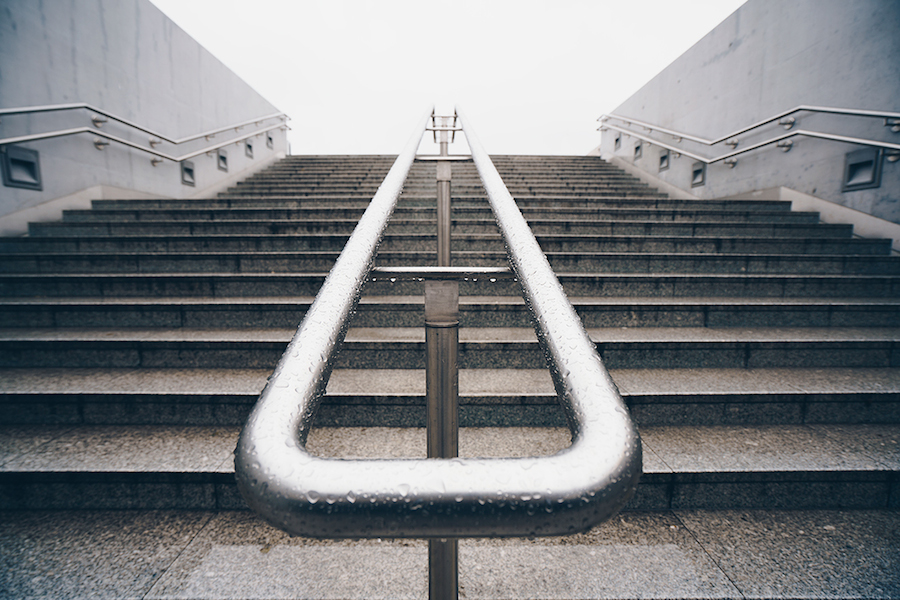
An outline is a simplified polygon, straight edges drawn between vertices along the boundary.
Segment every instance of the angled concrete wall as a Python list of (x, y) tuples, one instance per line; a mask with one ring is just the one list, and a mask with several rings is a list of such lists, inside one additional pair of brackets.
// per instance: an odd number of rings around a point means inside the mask
[[(751, 0), (612, 112), (704, 138), (718, 138), (801, 104), (900, 112), (900, 3), (893, 0)], [(694, 161), (687, 157), (671, 158), (669, 170), (659, 171), (660, 147), (643, 145), (641, 158), (634, 158), (635, 137), (622, 136), (620, 149), (613, 147), (617, 132), (605, 130), (599, 152), (606, 157), (618, 157), (651, 176), (701, 198), (723, 197), (783, 186), (895, 223), (900, 223), (900, 163), (882, 159), (882, 180), (879, 188), (847, 192), (842, 191), (845, 155), (860, 146), (796, 137), (789, 153), (770, 147), (742, 155), (733, 169), (721, 163), (709, 166), (705, 186), (691, 188), (691, 167)], [(900, 144), (900, 134), (883, 125), (884, 120), (799, 113), (794, 127), (869, 138)], [(775, 123), (756, 133), (740, 136), (739, 148), (785, 131)], [(678, 146), (706, 157), (719, 156), (732, 149), (722, 143), (712, 149), (685, 141)], [(653, 133), (662, 142), (677, 143), (671, 136)]]
[[(147, 0), (0, 0), (0, 108), (8, 108), (84, 102), (172, 138), (181, 138), (278, 112), (275, 107), (214, 57)], [(286, 151), (286, 131), (277, 128), (273, 133), (273, 148), (268, 148), (265, 134), (253, 140), (253, 159), (247, 157), (243, 142), (226, 147), (228, 171), (220, 171), (216, 156), (200, 155), (194, 159), (196, 187), (182, 185), (180, 165), (167, 161), (153, 167), (150, 155), (114, 144), (98, 152), (89, 134), (19, 144), (39, 152), (43, 191), (0, 186), (0, 216), (15, 221), (14, 213), (52, 219), (62, 204), (83, 204), (87, 197), (188, 197), (212, 193), (238, 176), (256, 170)], [(92, 125), (90, 111), (80, 110), (5, 117), (0, 122), (0, 138)], [(237, 132), (226, 132), (209, 141), (203, 139), (184, 145), (161, 144), (156, 149), (177, 156), (253, 131), (252, 126)], [(146, 146), (149, 137), (114, 122), (102, 124), (102, 130)], [(243, 35), (258, 35), (264, 43), (264, 32), (237, 32)], [(276, 124), (277, 120), (268, 120), (263, 126)]]

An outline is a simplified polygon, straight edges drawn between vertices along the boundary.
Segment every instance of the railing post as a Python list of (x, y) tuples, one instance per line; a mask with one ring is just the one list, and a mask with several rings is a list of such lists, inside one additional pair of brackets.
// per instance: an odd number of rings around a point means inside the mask
[[(449, 160), (437, 160), (437, 175), (437, 266), (451, 266), (451, 201), (450, 197), (451, 177), (451, 165)], [(448, 156), (448, 130), (440, 131), (440, 156)], [(442, 127), (447, 127), (449, 119), (445, 117), (442, 121)]]
[(427, 445), (429, 458), (453, 458), (458, 456), (458, 341), (459, 327), (458, 304), (458, 281), (426, 281), (425, 292), (426, 363)]
[[(429, 458), (453, 458), (458, 456), (458, 331), (459, 325), (458, 302), (458, 281), (427, 281), (425, 288), (427, 438), (427, 454)], [(430, 539), (429, 544), (429, 600), (458, 600), (458, 543), (456, 539)], [(437, 161), (437, 266), (451, 266), (450, 232), (450, 187), (451, 169), (449, 161)], [(440, 131), (440, 156), (448, 156), (448, 131)], [(442, 118), (442, 126), (447, 127), (448, 119)]]

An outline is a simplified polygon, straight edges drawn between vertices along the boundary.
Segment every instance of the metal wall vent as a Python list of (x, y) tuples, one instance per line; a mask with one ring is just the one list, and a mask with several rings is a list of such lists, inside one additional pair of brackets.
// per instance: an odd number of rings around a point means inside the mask
[(194, 166), (193, 162), (189, 161), (182, 161), (181, 164), (181, 180), (183, 184), (191, 186), (195, 186), (195, 175)]
[(881, 175), (882, 157), (881, 150), (876, 148), (868, 148), (847, 153), (845, 163), (842, 191), (852, 191), (879, 187), (881, 183)]
[(669, 169), (670, 163), (670, 150), (664, 150), (660, 152), (659, 159), (659, 171), (661, 172)]
[(228, 170), (228, 162), (227, 153), (224, 149), (219, 149), (217, 153), (217, 166), (219, 170), (227, 172)]
[(42, 183), (38, 151), (16, 146), (4, 146), (0, 151), (2, 155), (2, 178), (4, 186), (42, 191)]
[(700, 162), (695, 162), (692, 166), (691, 187), (699, 187), (705, 185), (706, 171), (706, 163)]

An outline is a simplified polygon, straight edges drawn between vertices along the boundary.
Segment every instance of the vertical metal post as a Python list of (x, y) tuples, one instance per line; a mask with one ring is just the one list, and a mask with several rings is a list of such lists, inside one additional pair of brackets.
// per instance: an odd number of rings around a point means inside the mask
[[(425, 289), (427, 437), (427, 452), (429, 458), (452, 458), (458, 456), (458, 364), (459, 294), (457, 281), (427, 281)], [(429, 543), (429, 600), (458, 600), (458, 544), (456, 539), (431, 539)], [(450, 184), (451, 170), (449, 161), (437, 161), (437, 266), (450, 266)], [(448, 131), (440, 131), (440, 156), (448, 156)], [(442, 124), (446, 126), (448, 119), (442, 117)]]
[[(428, 281), (425, 290), (426, 336), (426, 364), (427, 440), (428, 458), (452, 458), (458, 455), (458, 281)], [(429, 600), (458, 600), (458, 544), (456, 539), (430, 539), (429, 544)]]
[(426, 362), (426, 383), (428, 458), (452, 458), (458, 456), (458, 339), (459, 327), (458, 304), (458, 281), (427, 281), (425, 289)]
[[(450, 194), (451, 166), (449, 161), (437, 161), (437, 266), (451, 266), (451, 261), (451, 206)], [(440, 156), (448, 156), (448, 131), (440, 131)], [(442, 126), (447, 126), (449, 118), (442, 118)]]

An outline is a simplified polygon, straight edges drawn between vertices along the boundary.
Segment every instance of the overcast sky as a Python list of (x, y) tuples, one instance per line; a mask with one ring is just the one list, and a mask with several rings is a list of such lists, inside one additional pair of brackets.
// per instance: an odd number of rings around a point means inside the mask
[[(435, 104), (439, 112), (451, 112), (456, 105), (464, 110), (489, 153), (552, 154), (585, 154), (599, 144), (596, 119), (615, 108), (745, 2), (741, 0), (452, 0), (152, 0), (166, 15), (292, 119), (289, 140), (294, 154), (365, 153), (397, 153), (402, 149), (419, 117)], [(467, 148), (457, 143), (450, 152), (463, 153)], [(420, 152), (436, 151), (433, 144), (423, 145)]]

